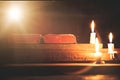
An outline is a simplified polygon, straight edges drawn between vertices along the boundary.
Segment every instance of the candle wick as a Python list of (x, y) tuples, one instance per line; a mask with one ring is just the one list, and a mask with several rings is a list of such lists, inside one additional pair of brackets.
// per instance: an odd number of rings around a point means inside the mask
[(109, 42), (112, 43), (112, 41)]

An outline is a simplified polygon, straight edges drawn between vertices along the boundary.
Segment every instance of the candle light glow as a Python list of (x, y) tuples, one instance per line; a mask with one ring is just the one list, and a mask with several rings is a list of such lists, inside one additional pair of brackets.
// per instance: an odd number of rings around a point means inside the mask
[(94, 32), (95, 24), (94, 20), (92, 20), (91, 25), (91, 31)]
[(109, 42), (112, 43), (113, 37), (113, 35), (111, 31), (109, 34)]
[(90, 44), (95, 44), (96, 33), (94, 32), (95, 24), (93, 19), (91, 23), (91, 27), (90, 40)]

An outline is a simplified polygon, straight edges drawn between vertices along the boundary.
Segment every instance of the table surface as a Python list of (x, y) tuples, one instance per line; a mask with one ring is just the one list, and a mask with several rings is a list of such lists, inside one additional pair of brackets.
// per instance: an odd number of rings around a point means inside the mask
[(14, 66), (12, 67), (18, 67), (16, 66), (20, 67), (21, 65), (21, 67), (28, 66), (34, 66), (32, 67), (39, 66), (62, 66), (60, 67), (64, 66), (62, 67), (67, 66), (120, 66), (120, 64), (114, 64), (108, 63), (110, 64), (106, 63), (108, 64), (102, 64), (88, 63), (42, 63), (38, 64), (5, 64), (0, 66), (10, 67)]

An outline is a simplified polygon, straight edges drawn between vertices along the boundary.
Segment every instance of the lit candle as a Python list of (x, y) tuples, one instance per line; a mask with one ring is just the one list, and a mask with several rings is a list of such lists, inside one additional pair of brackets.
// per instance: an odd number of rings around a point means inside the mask
[(108, 52), (110, 55), (110, 59), (113, 59), (114, 57), (114, 44), (112, 43), (113, 37), (113, 35), (110, 31), (109, 35), (109, 39), (108, 48)]
[(94, 32), (95, 24), (93, 19), (91, 23), (91, 27), (90, 40), (90, 44), (95, 44), (96, 33)]
[(113, 37), (113, 35), (110, 31), (109, 35), (109, 39), (108, 48), (108, 53), (113, 54), (114, 52), (114, 44), (112, 43)]

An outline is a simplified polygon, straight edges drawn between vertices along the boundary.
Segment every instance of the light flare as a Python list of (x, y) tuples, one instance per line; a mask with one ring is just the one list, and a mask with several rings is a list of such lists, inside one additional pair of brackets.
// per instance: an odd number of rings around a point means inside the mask
[(22, 8), (18, 6), (11, 6), (9, 9), (8, 7), (7, 16), (8, 19), (14, 21), (12, 20), (16, 21), (17, 19), (17, 21), (22, 19), (22, 14), (23, 16), (22, 12), (23, 14)]

